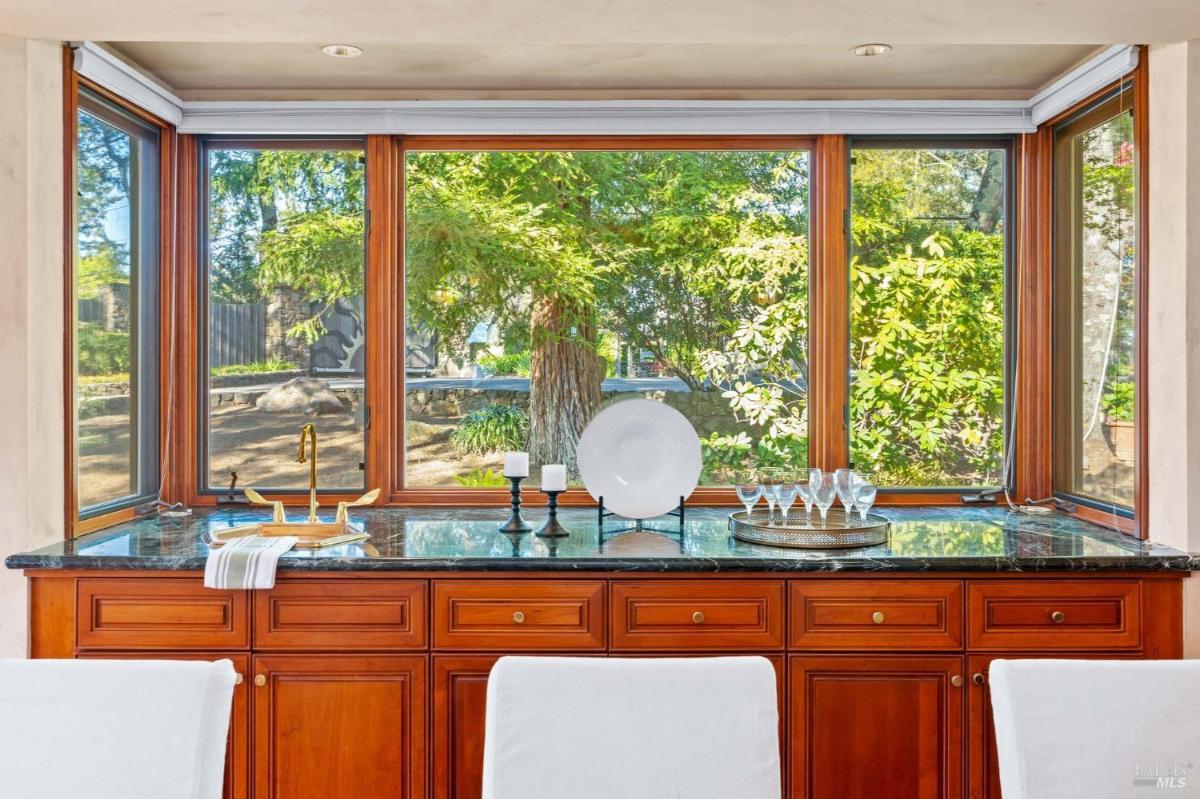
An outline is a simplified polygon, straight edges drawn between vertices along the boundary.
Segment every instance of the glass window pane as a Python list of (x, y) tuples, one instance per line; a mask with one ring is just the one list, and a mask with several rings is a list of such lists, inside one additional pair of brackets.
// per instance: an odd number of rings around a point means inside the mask
[(500, 486), (503, 451), (529, 449), (534, 477), (541, 463), (564, 463), (574, 472), (577, 439), (590, 419), (609, 403), (636, 396), (667, 402), (688, 417), (705, 443), (704, 484), (728, 484), (724, 468), (749, 463), (807, 465), (809, 158), (805, 151), (655, 151), (541, 152), (409, 152), (406, 163), (406, 486)]
[(214, 143), (207, 149), (208, 341), (208, 486), (226, 488), (236, 471), (239, 486), (300, 490), (308, 487), (308, 466), (296, 462), (300, 431), (307, 422), (315, 423), (319, 440), (318, 481), (321, 488), (360, 488), (364, 485), (365, 437), (365, 327), (364, 304), (365, 258), (364, 166), (362, 149), (255, 148)]
[(1128, 99), (1119, 96), (1058, 131), (1056, 147), (1056, 264), (1056, 385), (1055, 389), (1056, 489), (1132, 508), (1134, 496), (1135, 229), (1136, 188), (1132, 114), (1128, 109)]
[(1005, 361), (1005, 268), (1006, 150), (998, 148), (859, 148), (854, 149), (852, 165), (852, 206), (850, 451), (854, 467), (874, 473), (879, 484), (898, 487), (997, 486), (1003, 481)]
[(75, 295), (76, 471), (76, 501), (81, 512), (155, 491), (157, 439), (147, 437), (140, 427), (156, 423), (156, 345), (155, 274), (157, 267), (157, 135), (91, 95), (81, 95), (77, 119), (74, 290)]

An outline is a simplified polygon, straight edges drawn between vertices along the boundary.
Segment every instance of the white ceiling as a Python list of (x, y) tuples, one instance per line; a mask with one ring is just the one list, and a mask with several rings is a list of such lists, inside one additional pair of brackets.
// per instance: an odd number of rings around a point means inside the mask
[(771, 99), (817, 99), (827, 97), (908, 97), (1022, 99), (1096, 50), (1089, 45), (898, 45), (894, 53), (878, 58), (858, 58), (849, 53), (853, 43), (811, 45), (755, 44), (541, 44), (519, 43), (463, 44), (366, 44), (364, 56), (350, 60), (329, 58), (314, 44), (145, 43), (118, 42), (115, 49), (165, 82), (186, 99), (299, 99), (303, 97), (345, 97), (348, 89), (361, 99), (492, 97), (573, 97)]
[[(1161, 43), (1200, 37), (1200, 0), (709, 0), (168, 0), (0, 0), (0, 33), (63, 40), (110, 41), (191, 97), (301, 97), (356, 90), (373, 97), (520, 96), (524, 94), (631, 97), (810, 97), (831, 96), (1024, 97), (1098, 46), (1120, 42)], [(345, 42), (364, 46), (367, 56), (350, 62), (318, 57), (314, 45)], [(853, 59), (847, 48), (871, 40), (896, 44), (894, 54), (880, 59)]]

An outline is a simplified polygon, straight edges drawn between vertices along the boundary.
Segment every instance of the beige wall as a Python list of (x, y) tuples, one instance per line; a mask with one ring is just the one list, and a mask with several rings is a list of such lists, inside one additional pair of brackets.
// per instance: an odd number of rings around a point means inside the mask
[[(1200, 552), (1200, 41), (1152, 47), (1149, 62), (1150, 75), (1149, 308), (1148, 332), (1150, 535), (1153, 540), (1186, 550)], [(1185, 648), (1189, 657), (1200, 657), (1200, 574), (1188, 581), (1185, 617)]]
[[(63, 538), (62, 322), (62, 64), (59, 44), (0, 36), (0, 376), (0, 535), (0, 557)], [(26, 654), (26, 585), (21, 573), (0, 569), (0, 657), (18, 657)]]

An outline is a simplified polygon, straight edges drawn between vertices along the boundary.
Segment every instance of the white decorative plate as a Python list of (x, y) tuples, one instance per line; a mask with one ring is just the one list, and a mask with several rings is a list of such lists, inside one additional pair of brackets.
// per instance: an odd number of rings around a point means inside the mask
[(630, 519), (645, 519), (658, 516), (676, 508), (680, 497), (688, 497), (697, 486), (702, 464), (700, 441), (691, 423), (679, 411), (664, 403), (652, 400), (632, 399), (617, 402), (596, 415), (583, 432), (577, 448), (577, 462), (584, 486), (597, 502), (602, 497), (606, 509)]

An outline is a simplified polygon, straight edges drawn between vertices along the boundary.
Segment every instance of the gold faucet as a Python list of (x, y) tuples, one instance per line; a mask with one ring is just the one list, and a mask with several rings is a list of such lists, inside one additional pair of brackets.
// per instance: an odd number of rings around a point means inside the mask
[[(309, 488), (310, 494), (308, 523), (318, 523), (317, 511), (318, 507), (317, 494), (317, 433), (313, 424), (309, 423), (302, 428), (297, 459), (298, 464), (309, 463)], [(306, 442), (311, 439), (308, 456), (306, 459)]]

